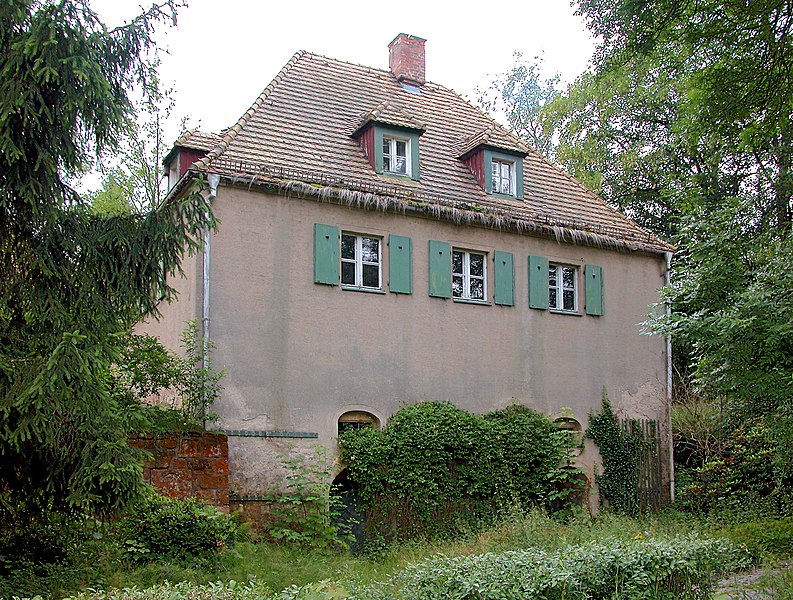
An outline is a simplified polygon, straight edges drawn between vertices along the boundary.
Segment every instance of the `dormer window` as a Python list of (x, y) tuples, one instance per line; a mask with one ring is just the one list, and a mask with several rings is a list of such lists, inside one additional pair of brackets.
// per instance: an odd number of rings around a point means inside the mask
[(515, 196), (515, 165), (514, 161), (507, 161), (503, 159), (495, 158), (491, 158), (491, 172), (492, 192), (511, 196)]
[(383, 172), (393, 174), (411, 176), (411, 162), (408, 158), (411, 156), (410, 147), (410, 139), (402, 139), (383, 134), (382, 152), (383, 150)]
[(489, 194), (501, 197), (523, 199), (523, 170), (522, 157), (486, 148), (482, 152), (485, 191)]

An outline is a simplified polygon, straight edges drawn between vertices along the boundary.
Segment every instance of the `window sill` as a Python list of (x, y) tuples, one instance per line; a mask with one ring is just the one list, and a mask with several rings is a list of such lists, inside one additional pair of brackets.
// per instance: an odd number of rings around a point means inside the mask
[(519, 199), (516, 195), (510, 194), (506, 194), (495, 192), (490, 192), (489, 195), (493, 197), (518, 201), (522, 201), (524, 199), (520, 198)]
[(360, 292), (367, 293), (384, 295), (387, 293), (383, 289), (367, 288), (354, 286), (342, 285), (341, 288), (344, 291)]
[(464, 304), (482, 305), (486, 306), (490, 306), (491, 304), (490, 302), (482, 300), (475, 300), (463, 298), (452, 298), (454, 302)]
[(580, 317), (583, 316), (583, 313), (576, 311), (568, 311), (556, 309), (549, 309), (549, 312), (553, 314), (557, 314), (564, 315)]

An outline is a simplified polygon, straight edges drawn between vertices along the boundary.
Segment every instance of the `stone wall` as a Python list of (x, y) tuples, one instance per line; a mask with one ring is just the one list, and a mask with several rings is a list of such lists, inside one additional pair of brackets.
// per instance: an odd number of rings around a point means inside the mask
[(151, 437), (139, 436), (130, 439), (131, 446), (145, 449), (152, 453), (155, 459), (144, 464), (144, 480), (149, 483), (160, 493), (171, 498), (181, 498), (193, 497), (201, 499), (225, 512), (229, 511), (229, 480), (228, 439), (225, 434), (199, 433), (184, 433), (182, 434), (169, 434)]

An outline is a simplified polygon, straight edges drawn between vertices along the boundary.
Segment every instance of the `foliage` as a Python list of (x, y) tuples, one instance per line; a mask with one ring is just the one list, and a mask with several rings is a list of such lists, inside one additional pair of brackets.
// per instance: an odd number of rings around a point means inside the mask
[(544, 108), (551, 103), (558, 94), (559, 74), (541, 81), (542, 60), (536, 56), (531, 63), (524, 61), (521, 53), (515, 52), (514, 57), (515, 64), (509, 71), (498, 76), (486, 90), (477, 90), (479, 105), (486, 111), (492, 113), (503, 113), (512, 132), (522, 139), (527, 140), (534, 149), (547, 157), (553, 157), (554, 145), (552, 135), (545, 129), (541, 119), (541, 114)]
[(552, 553), (569, 546), (579, 546), (607, 539), (616, 539), (628, 542), (639, 536), (646, 538), (666, 538), (698, 532), (700, 536), (729, 535), (718, 523), (708, 528), (707, 523), (689, 514), (671, 511), (637, 519), (606, 512), (593, 516), (582, 512), (564, 521), (535, 509), (528, 513), (512, 512), (494, 527), (467, 532), (462, 536), (392, 544), (377, 554), (355, 555), (326, 548), (309, 547), (305, 545), (240, 542), (211, 562), (162, 561), (146, 563), (134, 563), (123, 559), (113, 536), (100, 536), (104, 529), (89, 528), (80, 545), (73, 545), (68, 558), (63, 564), (32, 568), (5, 578), (0, 575), (0, 597), (40, 594), (45, 597), (60, 598), (74, 594), (79, 590), (98, 589), (120, 594), (114, 589), (159, 587), (165, 581), (184, 581), (200, 586), (219, 581), (248, 581), (254, 579), (273, 590), (282, 590), (292, 585), (303, 586), (313, 582), (335, 582), (345, 589), (357, 589), (386, 579), (390, 574), (440, 554), (447, 556), (466, 556), (515, 550), (540, 549)]
[(99, 591), (89, 591), (80, 593), (64, 600), (258, 600), (269, 597), (272, 591), (258, 581), (239, 582), (232, 580), (227, 582), (217, 582), (199, 585), (186, 582), (172, 583), (165, 583), (145, 589), (139, 589), (134, 587), (121, 590)]
[(770, 553), (780, 556), (793, 556), (793, 516), (781, 519), (764, 519), (746, 523), (730, 528), (727, 534), (734, 543), (745, 546), (756, 555), (764, 553)]
[(692, 393), (680, 396), (671, 407), (671, 419), (676, 467), (699, 467), (721, 453), (722, 443), (728, 431), (728, 418), (722, 402), (711, 400), (698, 394)]
[(182, 500), (168, 498), (151, 492), (134, 511), (120, 520), (115, 526), (127, 557), (135, 561), (170, 560), (205, 560), (214, 558), (222, 551), (232, 546), (243, 537), (243, 532), (234, 516), (223, 513), (216, 508), (193, 498)]
[(166, 195), (167, 187), (164, 183), (163, 161), (169, 148), (166, 144), (164, 128), (171, 115), (174, 103), (171, 89), (162, 89), (156, 71), (159, 66), (159, 59), (156, 55), (150, 62), (150, 74), (143, 97), (135, 103), (133, 115), (126, 121), (118, 147), (113, 157), (99, 164), (102, 176), (101, 187), (87, 195), (92, 208), (101, 215), (122, 215), (132, 213), (142, 214), (159, 205)]
[(553, 553), (535, 549), (450, 558), (439, 556), (409, 567), (384, 584), (374, 585), (350, 597), (367, 598), (475, 598), (512, 599), (535, 598), (558, 599), (617, 598), (632, 599), (707, 598), (716, 574), (747, 566), (749, 562), (746, 554), (725, 540), (706, 540), (690, 536), (662, 539), (639, 539), (631, 541), (604, 540), (580, 546), (570, 546)]
[(749, 518), (762, 514), (771, 515), (791, 514), (793, 510), (791, 499), (793, 483), (789, 465), (779, 463), (774, 460), (779, 451), (769, 428), (761, 420), (744, 423), (723, 440), (720, 453), (692, 472), (693, 482), (685, 489), (681, 490), (681, 502), (696, 511), (705, 512), (714, 511), (718, 514), (731, 512)]
[(601, 494), (608, 500), (611, 509), (627, 514), (635, 514), (639, 508), (638, 499), (638, 470), (642, 441), (640, 434), (626, 431), (614, 414), (607, 396), (604, 391), (601, 410), (598, 414), (590, 414), (587, 436), (594, 440), (598, 447), (603, 463), (603, 473), (596, 475)]
[(154, 6), (122, 27), (109, 31), (83, 0), (47, 1), (3, 0), (0, 4), (0, 159), (0, 361), (0, 483), (17, 518), (32, 524), (46, 512), (119, 511), (143, 491), (139, 453), (127, 446), (126, 439), (138, 420), (135, 409), (120, 405), (111, 392), (110, 366), (118, 363), (124, 334), (140, 317), (157, 314), (157, 302), (175, 295), (165, 282), (165, 274), (176, 273), (184, 253), (198, 250), (202, 232), (215, 224), (207, 203), (197, 190), (144, 214), (99, 216), (65, 183), (82, 171), (94, 155), (113, 151), (132, 108), (127, 91), (150, 75), (143, 55), (153, 47), (152, 32), (157, 23), (174, 17), (178, 0)]
[(546, 504), (570, 492), (563, 484), (572, 474), (567, 469), (571, 441), (565, 432), (557, 430), (550, 420), (525, 407), (515, 406), (481, 416), (469, 413), (444, 402), (427, 402), (404, 407), (393, 415), (382, 430), (363, 429), (345, 433), (340, 439), (342, 458), (348, 465), (351, 480), (358, 484), (367, 514), (366, 525), (368, 535), (376, 533), (390, 540), (449, 531), (461, 521), (491, 520), (515, 505), (526, 507)]
[(302, 544), (315, 547), (334, 547), (340, 545), (347, 548), (349, 541), (349, 532), (339, 530), (334, 515), (339, 511), (339, 500), (330, 484), (332, 465), (327, 456), (327, 450), (322, 446), (317, 446), (312, 457), (306, 457), (295, 454), (290, 456), (282, 455), (280, 459), (286, 471), (285, 488), (276, 490), (264, 498), (271, 503), (271, 526), (267, 533), (273, 540)]
[(211, 364), (211, 352), (215, 345), (201, 336), (201, 320), (195, 319), (187, 322), (187, 326), (181, 335), (183, 357), (167, 349), (155, 338), (147, 334), (129, 333), (124, 341), (119, 362), (111, 369), (113, 392), (120, 402), (130, 405), (144, 403), (143, 411), (144, 421), (137, 428), (137, 433), (180, 431), (202, 429), (206, 421), (215, 419), (215, 415), (209, 411), (221, 392), (220, 380), (225, 374), (225, 370), (216, 371)]

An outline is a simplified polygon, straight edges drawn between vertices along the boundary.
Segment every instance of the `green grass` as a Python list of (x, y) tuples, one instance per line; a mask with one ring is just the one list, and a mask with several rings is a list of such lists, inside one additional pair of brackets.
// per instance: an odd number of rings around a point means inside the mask
[[(255, 579), (271, 590), (280, 590), (292, 585), (300, 586), (321, 580), (350, 581), (366, 584), (381, 581), (392, 573), (436, 555), (461, 556), (529, 549), (553, 551), (569, 545), (580, 545), (608, 538), (627, 541), (639, 538), (663, 537), (695, 533), (708, 537), (715, 531), (699, 521), (682, 513), (668, 512), (636, 519), (610, 514), (593, 517), (583, 515), (562, 523), (537, 512), (512, 517), (497, 527), (449, 539), (436, 539), (395, 545), (373, 553), (355, 556), (345, 552), (294, 546), (247, 542), (238, 544), (212, 564), (156, 563), (137, 565), (122, 561), (119, 554), (101, 543), (87, 549), (67, 568), (55, 569), (45, 578), (31, 573), (19, 590), (29, 596), (33, 591), (47, 597), (60, 598), (88, 588), (144, 588), (165, 582), (186, 581), (197, 585), (219, 581), (248, 581)], [(10, 595), (7, 579), (5, 588), (0, 577), (0, 596)]]

